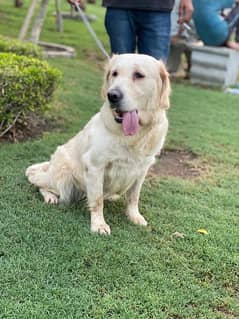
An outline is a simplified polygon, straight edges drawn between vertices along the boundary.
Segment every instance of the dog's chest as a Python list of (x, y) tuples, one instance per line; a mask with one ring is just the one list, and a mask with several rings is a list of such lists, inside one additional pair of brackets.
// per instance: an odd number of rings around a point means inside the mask
[(104, 194), (106, 198), (116, 195), (120, 195), (126, 192), (140, 176), (144, 173), (145, 169), (144, 167), (145, 165), (142, 160), (124, 159), (117, 159), (119, 160), (110, 161), (107, 165), (105, 169), (104, 180)]

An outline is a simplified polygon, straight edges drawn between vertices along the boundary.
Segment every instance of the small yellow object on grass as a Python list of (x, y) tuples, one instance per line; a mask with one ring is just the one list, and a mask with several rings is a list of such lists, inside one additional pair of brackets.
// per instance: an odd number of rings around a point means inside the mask
[(205, 229), (198, 229), (197, 232), (198, 233), (205, 235), (208, 235), (208, 231)]

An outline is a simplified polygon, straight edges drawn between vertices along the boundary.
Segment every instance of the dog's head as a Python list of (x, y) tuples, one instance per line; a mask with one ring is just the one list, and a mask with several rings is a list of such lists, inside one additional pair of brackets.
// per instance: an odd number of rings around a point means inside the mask
[(102, 89), (102, 95), (105, 100), (108, 107), (111, 111), (111, 115), (115, 122), (122, 126), (125, 135), (133, 135), (137, 133), (139, 126), (149, 125), (158, 119), (158, 115), (162, 109), (167, 109), (169, 105), (170, 84), (168, 74), (163, 62), (157, 60), (150, 56), (139, 54), (123, 54), (119, 55), (114, 55), (106, 66), (104, 82)]

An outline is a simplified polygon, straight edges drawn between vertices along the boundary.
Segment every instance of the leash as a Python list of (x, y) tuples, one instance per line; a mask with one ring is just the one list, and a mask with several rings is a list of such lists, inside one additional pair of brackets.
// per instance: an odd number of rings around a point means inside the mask
[(108, 59), (110, 59), (110, 57), (106, 50), (105, 49), (102, 43), (97, 36), (91, 25), (88, 20), (85, 14), (78, 4), (77, 0), (75, 0), (74, 3), (74, 5), (82, 20), (87, 28), (89, 32), (93, 38), (95, 40), (96, 44), (104, 56)]

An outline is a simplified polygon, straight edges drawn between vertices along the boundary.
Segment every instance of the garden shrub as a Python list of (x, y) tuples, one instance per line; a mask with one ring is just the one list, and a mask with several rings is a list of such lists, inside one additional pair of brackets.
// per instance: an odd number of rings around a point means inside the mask
[(42, 59), (43, 57), (43, 53), (42, 49), (38, 46), (28, 42), (22, 42), (15, 39), (11, 39), (6, 37), (0, 36), (0, 53), (7, 52), (16, 53), (14, 54), (38, 58), (38, 59)]
[(53, 93), (60, 79), (61, 75), (60, 71), (54, 68), (50, 67), (48, 63), (37, 59), (8, 53), (0, 53), (0, 138), (7, 128), (14, 124), (18, 121), (22, 121), (29, 112), (43, 113), (46, 109), (53, 96)]

